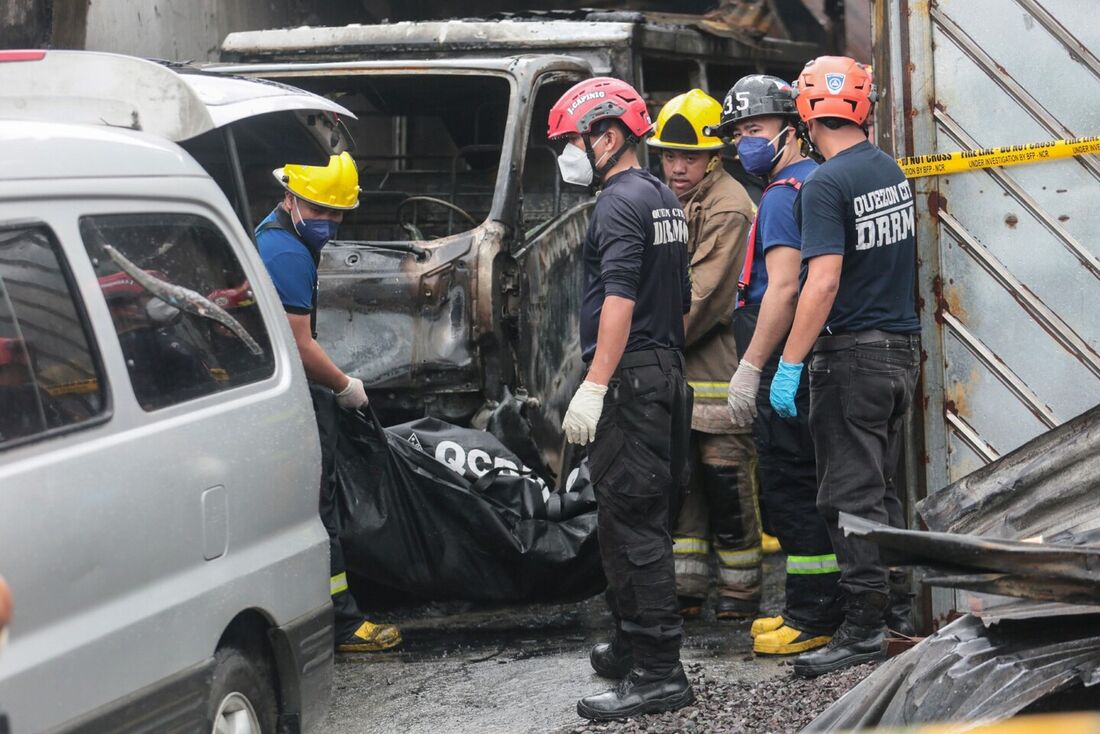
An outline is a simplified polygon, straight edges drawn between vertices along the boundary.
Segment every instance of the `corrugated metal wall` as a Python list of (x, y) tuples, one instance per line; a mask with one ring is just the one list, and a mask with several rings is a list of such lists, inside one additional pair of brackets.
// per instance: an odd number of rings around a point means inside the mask
[[(1100, 402), (1100, 161), (1091, 156), (1034, 165), (992, 169), (914, 180), (918, 199), (921, 313), (925, 349), (923, 431), (914, 431), (916, 479), (932, 492)], [(1094, 2), (1079, 0), (882, 0), (875, 7), (876, 69), (886, 70), (887, 99), (877, 120), (883, 138), (900, 156), (1100, 134), (1100, 30)], [(942, 611), (948, 597), (935, 604)]]

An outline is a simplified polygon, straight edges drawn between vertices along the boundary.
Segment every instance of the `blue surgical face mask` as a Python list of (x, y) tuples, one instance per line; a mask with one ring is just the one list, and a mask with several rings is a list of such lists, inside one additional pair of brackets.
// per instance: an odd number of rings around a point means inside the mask
[(738, 155), (745, 170), (750, 174), (761, 177), (765, 177), (769, 175), (782, 150), (776, 150), (775, 141), (786, 133), (790, 129), (787, 125), (771, 140), (758, 137), (742, 137), (737, 143)]
[(299, 208), (297, 199), (294, 199), (294, 207), (299, 220), (294, 223), (295, 231), (310, 248), (318, 251), (334, 237), (339, 226), (338, 222), (327, 219), (307, 219), (302, 216)]

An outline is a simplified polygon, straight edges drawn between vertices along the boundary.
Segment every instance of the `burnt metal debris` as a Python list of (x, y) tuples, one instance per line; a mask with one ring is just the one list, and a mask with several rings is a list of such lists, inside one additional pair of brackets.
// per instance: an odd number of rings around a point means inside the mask
[(1047, 696), (1074, 686), (1093, 686), (1100, 681), (1100, 633), (1094, 616), (1065, 618), (1052, 626), (1046, 618), (1006, 621), (988, 628), (976, 616), (964, 615), (906, 653), (889, 660), (802, 730), (812, 732), (844, 731), (873, 726), (895, 726), (934, 721), (958, 721), (960, 730), (1014, 715)]
[(804, 731), (832, 731), (948, 720), (974, 722), (1007, 718), (1056, 694), (1087, 689), (1100, 683), (1100, 506), (1095, 500), (1100, 483), (1100, 410), (1100, 405), (923, 500), (917, 509), (931, 531), (901, 530), (847, 515), (840, 516), (841, 528), (879, 543), (891, 564), (917, 566), (925, 583), (979, 592), (965, 595), (965, 606), (972, 610), (881, 667), (811, 723)]

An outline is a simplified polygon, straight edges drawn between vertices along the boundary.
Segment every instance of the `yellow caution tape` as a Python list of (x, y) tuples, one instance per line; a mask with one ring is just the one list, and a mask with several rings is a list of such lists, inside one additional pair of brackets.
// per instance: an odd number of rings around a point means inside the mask
[(1000, 166), (1022, 165), (1072, 157), (1100, 152), (1100, 136), (1088, 137), (1011, 146), (915, 156), (900, 158), (898, 162), (906, 176), (910, 178), (937, 175), (943, 175)]

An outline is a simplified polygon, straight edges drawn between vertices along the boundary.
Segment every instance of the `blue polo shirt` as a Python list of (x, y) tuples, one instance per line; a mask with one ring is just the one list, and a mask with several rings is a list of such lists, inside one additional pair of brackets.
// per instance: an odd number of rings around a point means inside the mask
[[(761, 304), (768, 282), (765, 253), (772, 247), (781, 246), (791, 247), (797, 250), (801, 248), (801, 235), (798, 224), (794, 216), (794, 205), (798, 192), (793, 186), (783, 185), (769, 188), (761, 198), (756, 216), (756, 237), (754, 255), (746, 297), (746, 305)], [(788, 165), (775, 174), (772, 180), (777, 181), (793, 178), (803, 183), (818, 166), (813, 160), (804, 159)]]
[(278, 205), (258, 226), (255, 233), (258, 250), (278, 293), (281, 302), (288, 313), (304, 315), (311, 313), (314, 306), (314, 295), (317, 282), (317, 268), (315, 257), (309, 247), (295, 235), (290, 215)]

